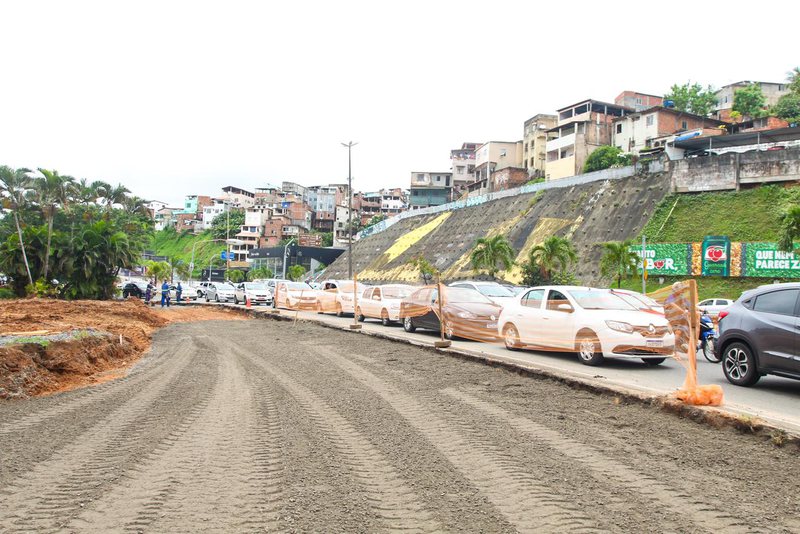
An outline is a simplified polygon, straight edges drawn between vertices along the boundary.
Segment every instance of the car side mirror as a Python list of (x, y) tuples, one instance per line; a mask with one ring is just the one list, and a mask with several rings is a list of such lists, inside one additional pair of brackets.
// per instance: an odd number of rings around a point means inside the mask
[(563, 311), (568, 313), (572, 313), (574, 310), (572, 306), (571, 305), (562, 303), (558, 305), (556, 309), (559, 311)]

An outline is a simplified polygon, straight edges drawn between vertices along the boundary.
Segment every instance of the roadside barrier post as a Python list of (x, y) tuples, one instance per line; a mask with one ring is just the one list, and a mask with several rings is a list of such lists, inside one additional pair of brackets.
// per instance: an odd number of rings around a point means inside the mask
[(349, 325), (351, 330), (359, 330), (363, 327), (358, 321), (358, 316), (357, 285), (357, 276), (355, 272), (353, 275), (353, 324)]
[(437, 274), (438, 312), (440, 323), (440, 340), (433, 343), (436, 348), (446, 348), (451, 346), (451, 341), (445, 339), (445, 324), (443, 313), (443, 300), (444, 296), (441, 283), (440, 274)]

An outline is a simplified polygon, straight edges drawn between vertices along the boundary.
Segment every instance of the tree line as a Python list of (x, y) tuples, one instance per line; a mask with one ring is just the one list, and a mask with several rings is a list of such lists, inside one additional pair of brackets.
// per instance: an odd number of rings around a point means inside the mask
[(10, 277), (11, 286), (17, 296), (34, 295), (58, 296), (71, 299), (106, 299), (114, 296), (116, 279), (120, 269), (134, 267), (140, 260), (144, 248), (152, 235), (153, 224), (144, 199), (131, 195), (131, 191), (121, 184), (115, 186), (103, 181), (90, 181), (59, 174), (57, 170), (17, 168), (0, 165), (0, 198), (4, 215), (0, 221), (0, 271)]

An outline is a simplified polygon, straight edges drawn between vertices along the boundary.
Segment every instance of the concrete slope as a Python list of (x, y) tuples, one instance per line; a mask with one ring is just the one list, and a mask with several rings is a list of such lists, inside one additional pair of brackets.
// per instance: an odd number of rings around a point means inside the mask
[[(596, 284), (600, 278), (598, 265), (601, 254), (598, 243), (636, 237), (659, 202), (669, 193), (670, 185), (668, 175), (658, 174), (592, 183), (499, 199), (477, 206), (442, 213), (409, 218), (399, 222), (382, 232), (362, 239), (353, 245), (354, 270), (362, 281), (370, 283), (401, 282), (421, 282), (419, 272), (407, 263), (412, 259), (421, 255), (442, 271), (447, 281), (476, 277), (470, 267), (469, 256), (478, 238), (501, 234), (507, 237), (518, 254), (518, 264), (526, 260), (529, 249), (553, 235), (570, 237), (580, 255), (576, 274), (583, 283)], [(326, 270), (326, 278), (346, 278), (348, 274), (348, 256), (346, 252)], [(497, 275), (510, 282), (519, 283), (523, 276), (518, 266)]]

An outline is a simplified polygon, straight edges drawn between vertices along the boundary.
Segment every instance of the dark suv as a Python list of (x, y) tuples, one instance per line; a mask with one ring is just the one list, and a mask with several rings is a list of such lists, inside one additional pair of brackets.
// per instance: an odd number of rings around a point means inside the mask
[(745, 292), (735, 303), (720, 313), (719, 320), (720, 337), (716, 348), (722, 359), (723, 371), (728, 381), (738, 386), (752, 386), (764, 375), (771, 374), (800, 380), (800, 283), (785, 283), (764, 286)]

